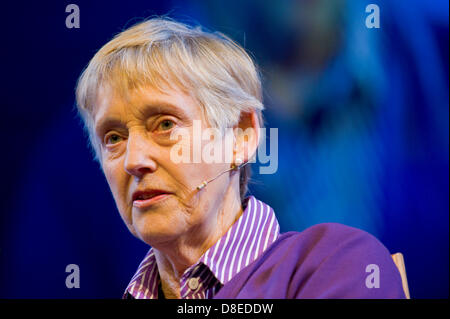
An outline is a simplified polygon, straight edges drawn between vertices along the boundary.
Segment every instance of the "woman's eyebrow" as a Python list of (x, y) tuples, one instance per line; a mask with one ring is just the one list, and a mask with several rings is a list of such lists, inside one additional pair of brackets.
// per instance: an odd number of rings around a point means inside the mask
[[(145, 103), (143, 107), (141, 107), (141, 112), (145, 117), (149, 117), (154, 115), (163, 114), (172, 114), (178, 117), (182, 120), (187, 121), (191, 119), (186, 112), (182, 108), (178, 107), (173, 104), (166, 102), (157, 102)], [(103, 132), (112, 127), (124, 127), (125, 125), (121, 119), (117, 117), (106, 114), (99, 119), (95, 125), (94, 129), (97, 135), (101, 136)]]
[(125, 125), (120, 119), (115, 117), (105, 116), (98, 121), (94, 128), (95, 133), (99, 136), (101, 136), (104, 132), (110, 128), (115, 127), (124, 127)]
[(147, 103), (146, 102), (143, 108), (143, 113), (147, 116), (149, 116), (157, 114), (173, 114), (176, 116), (180, 117), (182, 119), (188, 119), (189, 117), (188, 115), (183, 108), (167, 102), (157, 101), (153, 102)]

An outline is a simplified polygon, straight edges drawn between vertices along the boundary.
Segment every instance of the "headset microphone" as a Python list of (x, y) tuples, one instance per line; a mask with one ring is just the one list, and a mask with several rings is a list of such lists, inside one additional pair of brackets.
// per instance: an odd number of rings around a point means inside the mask
[(201, 190), (202, 189), (209, 183), (213, 181), (225, 173), (226, 173), (233, 170), (237, 170), (243, 167), (250, 162), (243, 163), (242, 165), (242, 159), (238, 158), (237, 158), (235, 162), (235, 163), (232, 164), (231, 168), (224, 171), (220, 173), (215, 177), (209, 180), (207, 180), (203, 181), (200, 185), (197, 186), (197, 190)]

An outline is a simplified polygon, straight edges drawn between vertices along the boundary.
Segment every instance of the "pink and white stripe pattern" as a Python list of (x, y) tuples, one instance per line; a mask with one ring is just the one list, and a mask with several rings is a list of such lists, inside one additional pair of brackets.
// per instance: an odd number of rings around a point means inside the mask
[[(181, 279), (180, 286), (180, 294), (183, 299), (205, 299), (212, 298), (220, 289), (224, 285), (243, 269), (259, 257), (279, 236), (279, 224), (271, 207), (251, 196), (247, 200), (247, 205), (242, 215), (218, 241), (204, 253), (197, 263), (186, 269)], [(157, 299), (160, 281), (156, 260), (152, 247), (139, 266), (137, 271), (126, 289), (123, 297), (127, 298), (128, 294), (137, 299)]]

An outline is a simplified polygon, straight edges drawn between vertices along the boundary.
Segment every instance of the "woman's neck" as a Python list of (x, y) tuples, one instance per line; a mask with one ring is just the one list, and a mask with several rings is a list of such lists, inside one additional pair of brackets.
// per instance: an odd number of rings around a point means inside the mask
[(202, 255), (222, 237), (239, 218), (243, 212), (239, 192), (231, 189), (226, 192), (221, 204), (211, 209), (215, 209), (216, 213), (210, 215), (215, 217), (210, 221), (193, 228), (188, 234), (181, 239), (165, 245), (162, 247), (153, 247), (163, 290), (165, 298), (180, 298), (180, 280), (186, 269), (198, 262)]

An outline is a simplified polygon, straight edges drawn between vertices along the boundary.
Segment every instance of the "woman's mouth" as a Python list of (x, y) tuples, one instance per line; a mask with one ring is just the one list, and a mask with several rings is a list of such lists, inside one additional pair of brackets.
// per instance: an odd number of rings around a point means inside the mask
[(172, 194), (162, 191), (156, 190), (152, 190), (150, 191), (144, 191), (136, 192), (133, 196), (133, 207), (140, 208), (146, 208), (154, 204), (164, 200)]

